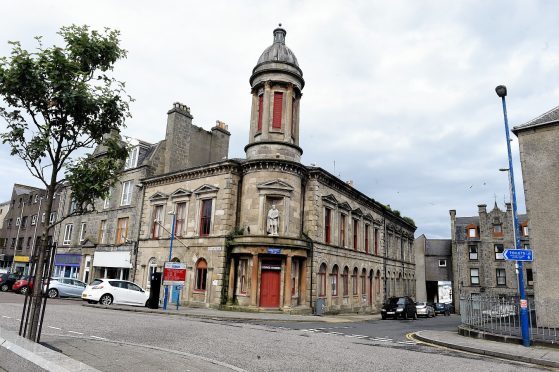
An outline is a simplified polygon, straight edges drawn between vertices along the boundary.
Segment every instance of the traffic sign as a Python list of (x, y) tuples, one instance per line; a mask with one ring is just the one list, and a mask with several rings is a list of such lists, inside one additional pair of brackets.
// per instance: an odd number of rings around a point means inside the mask
[(533, 261), (533, 250), (529, 249), (506, 249), (504, 252), (504, 256), (505, 260), (524, 261)]

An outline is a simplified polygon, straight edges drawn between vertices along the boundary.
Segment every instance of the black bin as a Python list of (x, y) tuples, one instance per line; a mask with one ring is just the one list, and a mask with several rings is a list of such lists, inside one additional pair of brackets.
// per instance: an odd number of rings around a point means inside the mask
[(150, 295), (148, 301), (148, 308), (155, 309), (159, 309), (159, 301), (161, 285), (162, 277), (162, 272), (155, 272), (151, 274), (150, 283)]

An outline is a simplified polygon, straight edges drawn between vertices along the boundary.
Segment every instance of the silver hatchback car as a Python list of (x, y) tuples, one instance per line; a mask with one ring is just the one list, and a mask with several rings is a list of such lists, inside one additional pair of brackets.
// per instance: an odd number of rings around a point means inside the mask
[(51, 278), (50, 283), (48, 289), (43, 289), (49, 298), (64, 297), (81, 297), (82, 293), (86, 287), (86, 283), (76, 279), (66, 278)]

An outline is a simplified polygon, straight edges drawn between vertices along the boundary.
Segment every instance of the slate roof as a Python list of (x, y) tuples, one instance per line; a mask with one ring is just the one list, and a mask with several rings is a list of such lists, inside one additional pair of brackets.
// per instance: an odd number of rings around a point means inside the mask
[(555, 124), (559, 124), (559, 105), (545, 113), (521, 125), (514, 127), (512, 130), (515, 134), (520, 131), (532, 128), (548, 125)]
[(425, 256), (451, 256), (451, 239), (426, 239)]

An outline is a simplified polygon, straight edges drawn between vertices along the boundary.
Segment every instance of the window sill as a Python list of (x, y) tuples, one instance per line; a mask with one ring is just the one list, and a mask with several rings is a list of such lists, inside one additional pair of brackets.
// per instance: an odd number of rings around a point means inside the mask
[(196, 289), (192, 291), (194, 292), (192, 293), (197, 294), (202, 294), (206, 292), (207, 290)]

